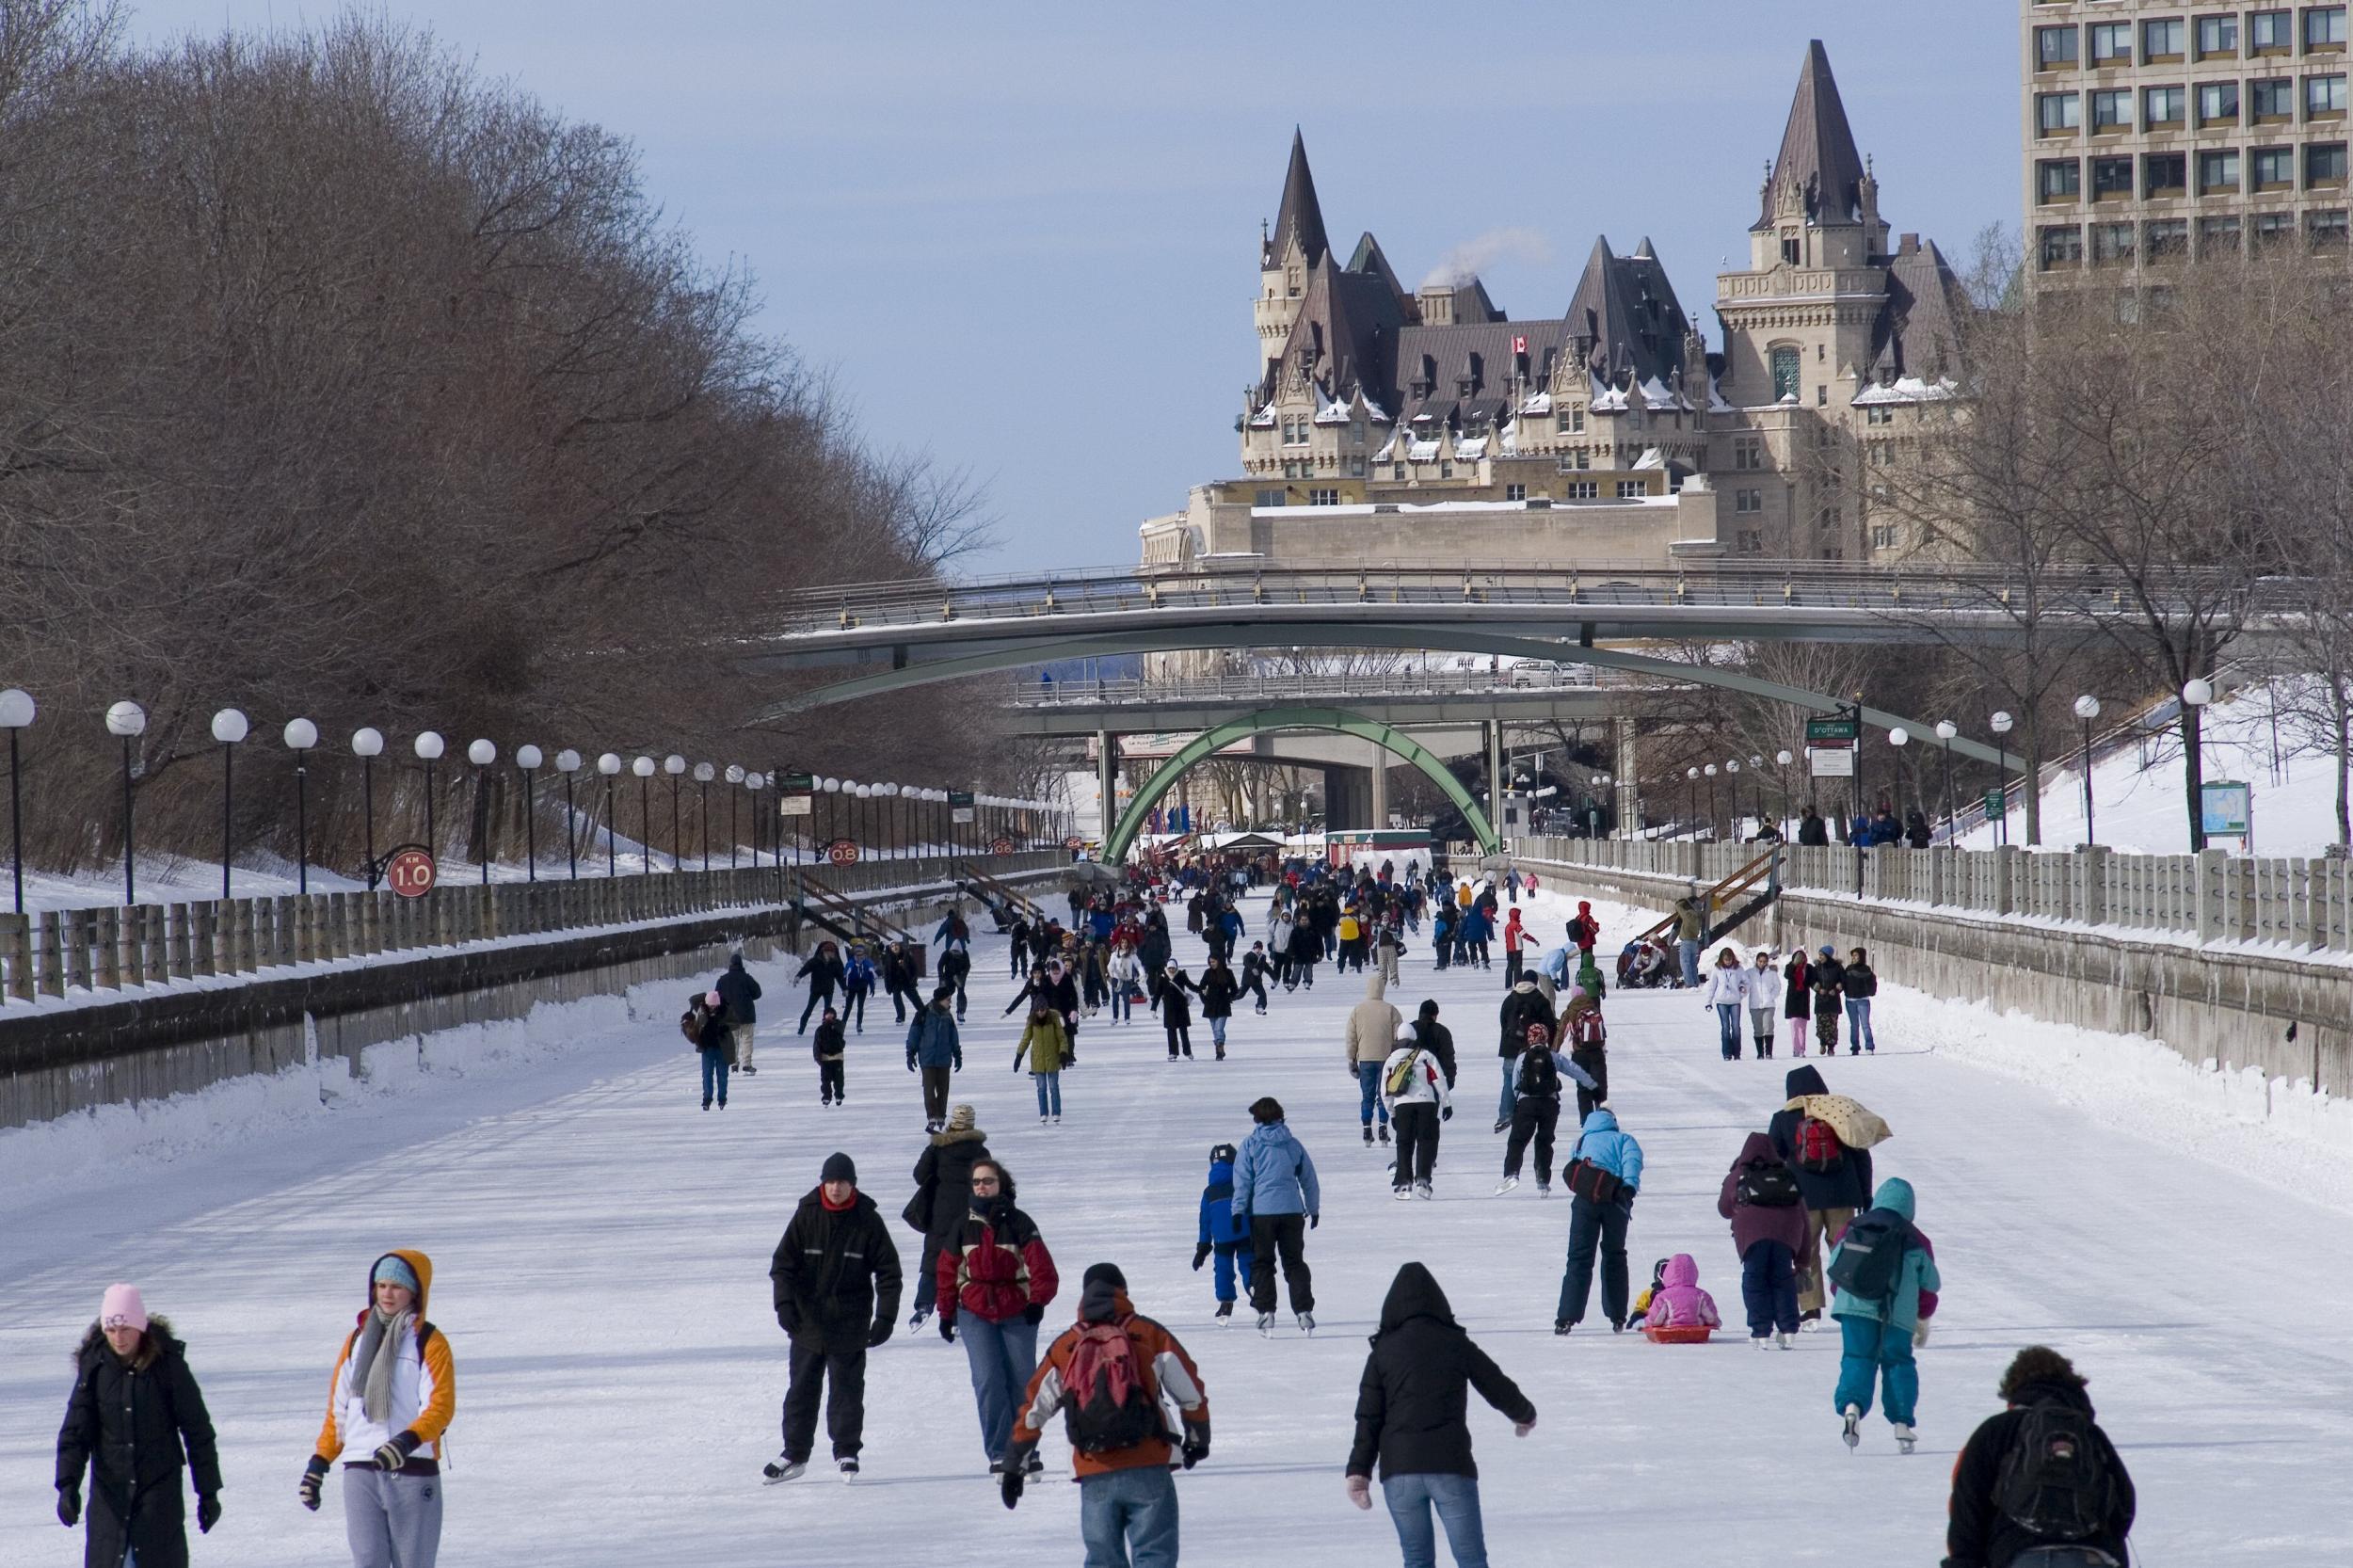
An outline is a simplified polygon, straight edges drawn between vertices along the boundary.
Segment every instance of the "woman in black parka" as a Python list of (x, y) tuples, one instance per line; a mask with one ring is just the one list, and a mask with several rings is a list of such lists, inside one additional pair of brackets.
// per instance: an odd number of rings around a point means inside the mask
[(120, 1568), (128, 1551), (141, 1568), (187, 1568), (182, 1469), (192, 1472), (200, 1530), (208, 1531), (219, 1517), (221, 1480), (214, 1433), (200, 1391), (167, 1320), (147, 1314), (136, 1288), (118, 1284), (105, 1291), (99, 1320), (90, 1325), (73, 1357), (76, 1377), (57, 1443), (56, 1480), (59, 1520), (71, 1528), (83, 1516), (85, 1481), (88, 1481), (87, 1568)]

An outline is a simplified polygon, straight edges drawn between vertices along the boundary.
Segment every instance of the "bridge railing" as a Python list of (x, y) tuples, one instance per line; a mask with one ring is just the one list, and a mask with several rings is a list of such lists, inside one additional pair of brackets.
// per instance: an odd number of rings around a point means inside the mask
[(1019, 679), (1014, 684), (1014, 702), (1026, 706), (1070, 704), (1135, 705), (1287, 698), (1466, 696), (1494, 693), (1619, 689), (1652, 683), (1654, 680), (1613, 668), (1586, 665), (1560, 666), (1524, 663), (1496, 670), (1404, 670), (1384, 673), (1348, 674), (1285, 673), (1158, 680)]

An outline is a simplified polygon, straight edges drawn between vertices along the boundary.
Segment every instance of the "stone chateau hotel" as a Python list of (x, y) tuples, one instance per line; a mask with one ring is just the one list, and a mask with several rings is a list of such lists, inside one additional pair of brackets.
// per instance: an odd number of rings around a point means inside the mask
[(1898, 555), (1909, 547), (1897, 524), (1869, 512), (1871, 468), (1893, 460), (1927, 408), (1952, 395), (1962, 291), (1938, 248), (1910, 233), (1892, 239), (1870, 165), (1858, 151), (1822, 44), (1811, 43), (1751, 235), (1749, 268), (1718, 277), (1719, 347), (1711, 350), (1646, 239), (1626, 255), (1599, 239), (1562, 313), (1511, 319), (1471, 276), (1405, 291), (1369, 232), (1344, 255), (1332, 248), (1301, 137), (1295, 135), (1276, 217), (1262, 240), (1255, 320), (1263, 375), (1247, 389), (1239, 421), (1242, 477), (1195, 487), (1185, 509), (1141, 526), (1144, 566), (1497, 565), (1658, 566), (1740, 556), (1858, 561)]

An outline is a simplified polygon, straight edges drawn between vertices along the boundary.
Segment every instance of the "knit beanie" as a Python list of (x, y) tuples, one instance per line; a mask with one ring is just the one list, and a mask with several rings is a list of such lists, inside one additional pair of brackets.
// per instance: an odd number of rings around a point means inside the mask
[(414, 1272), (406, 1260), (392, 1255), (387, 1255), (376, 1263), (372, 1274), (372, 1284), (392, 1284), (403, 1287), (414, 1293), (420, 1289), (419, 1281)]
[(1082, 1289), (1099, 1283), (1108, 1285), (1113, 1288), (1123, 1290), (1127, 1288), (1127, 1282), (1123, 1272), (1115, 1264), (1107, 1261), (1093, 1264), (1086, 1269), (1082, 1277)]
[(971, 1129), (976, 1124), (976, 1112), (970, 1104), (958, 1104), (952, 1108), (947, 1130), (957, 1131)]
[(846, 1152), (837, 1151), (827, 1157), (821, 1169), (821, 1180), (824, 1182), (843, 1182), (855, 1186), (857, 1178), (854, 1160)]
[(104, 1294), (98, 1320), (102, 1329), (128, 1328), (143, 1332), (149, 1327), (149, 1320), (139, 1289), (131, 1284), (118, 1283), (108, 1287)]

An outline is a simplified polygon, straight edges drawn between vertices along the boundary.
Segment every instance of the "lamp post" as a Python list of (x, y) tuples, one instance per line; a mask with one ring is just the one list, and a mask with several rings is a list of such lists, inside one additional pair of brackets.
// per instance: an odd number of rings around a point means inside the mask
[(416, 736), (412, 748), (415, 756), (423, 762), (425, 777), (424, 806), (425, 809), (424, 839), (426, 851), (436, 861), (438, 885), (439, 844), (436, 833), (435, 806), (436, 762), (444, 753), (443, 738), (434, 731), (424, 731)]
[(2084, 793), (2086, 821), (2086, 846), (2095, 844), (2093, 783), (2092, 778), (2091, 722), (2101, 712), (2101, 704), (2096, 696), (2087, 694), (2078, 696), (2073, 705), (2073, 711), (2081, 722), (2083, 737), (2084, 770)]
[(282, 731), (283, 744), (294, 753), (297, 812), (297, 890), (299, 895), (307, 895), (307, 752), (317, 745), (318, 732), (315, 725), (306, 718), (296, 718), (287, 723)]
[(1687, 820), (1696, 824), (1697, 818), (1697, 792), (1700, 770), (1695, 765), (1687, 769)]
[(674, 872), (682, 870), (680, 792), (682, 776), (688, 767), (682, 756), (670, 754), (664, 760), (663, 767), (671, 783), (673, 828), (672, 850)]
[(701, 817), (701, 832), (703, 869), (707, 873), (711, 869), (710, 823), (708, 808), (708, 784), (713, 778), (715, 772), (713, 765), (708, 762), (695, 764), (693, 775), (698, 786), (698, 812)]
[(1702, 771), (1706, 778), (1709, 806), (1708, 818), (1708, 834), (1711, 843), (1718, 840), (1718, 821), (1716, 789), (1716, 779), (1720, 771), (1715, 763), (1711, 762), (1705, 765)]
[(2213, 701), (2215, 694), (2212, 683), (2204, 678), (2192, 678), (2182, 686), (2180, 696), (2185, 717), (2187, 775), (2186, 779), (2189, 840), (2192, 854), (2207, 848), (2202, 811), (2202, 745), (2201, 731), (2202, 709)]
[(364, 727), (353, 732), (350, 743), (352, 752), (363, 761), (363, 834), (365, 856), (364, 871), (369, 890), (375, 890), (377, 880), (373, 834), (373, 761), (383, 750), (384, 738), (376, 728)]
[(640, 755), (631, 764), (632, 773), (640, 780), (641, 793), (641, 857), (644, 874), (649, 874), (651, 870), (649, 781), (658, 767), (652, 758)]
[(249, 732), (249, 724), (245, 714), (232, 707), (217, 711), (211, 721), (211, 734), (222, 746), (223, 783), (222, 899), (232, 898), (231, 853), (233, 828), (232, 767), (233, 747), (244, 741)]
[(754, 870), (759, 869), (762, 828), (762, 811), (759, 794), (764, 781), (760, 773), (746, 771), (743, 780), (745, 790), (750, 792), (754, 830), (751, 847), (754, 853)]
[(1901, 727), (1895, 727), (1888, 731), (1888, 742), (1897, 751), (1897, 760), (1895, 769), (1897, 779), (1896, 792), (1897, 804), (1900, 805), (1904, 788), (1904, 776), (1902, 762), (1903, 749), (1911, 738), (1907, 729)]
[(488, 740), (479, 738), (470, 744), (467, 756), (476, 771), (476, 786), (474, 807), (474, 829), (477, 839), (481, 886), (487, 887), (490, 828), (488, 808), (486, 770), (496, 760), (497, 747)]
[(554, 765), (563, 776), (567, 801), (566, 832), (570, 880), (578, 880), (578, 863), (574, 802), (573, 775), (581, 768), (583, 760), (578, 750), (568, 748), (558, 751)]
[[(818, 845), (828, 840), (828, 833), (819, 831), (816, 826), (816, 818), (812, 816), (810, 856), (814, 857)], [(837, 819), (839, 808), (828, 800), (825, 818), (825, 826), (834, 836), (838, 836)], [(841, 781), (836, 776), (828, 776), (822, 782), (822, 790), (828, 796), (838, 795), (842, 788)]]
[(1777, 751), (1775, 758), (1781, 795), (1780, 811), (1783, 837), (1786, 841), (1790, 837), (1788, 815), (1791, 804), (1786, 779), (1786, 769), (1793, 760), (1793, 753), (1785, 747)]
[[(741, 843), (740, 825), (738, 814), (741, 795), (731, 791), (729, 794), (730, 815), (730, 870), (737, 869)], [(740, 764), (728, 764), (724, 776), (730, 785), (746, 785), (750, 776)], [(755, 832), (757, 836), (759, 823), (755, 816)], [(755, 858), (757, 862), (757, 844), (755, 844)]]
[(0, 728), (7, 728), (8, 736), (14, 891), (14, 912), (21, 916), (24, 912), (19, 731), (32, 724), (37, 711), (34, 699), (20, 688), (0, 689)]
[[(2008, 757), (2005, 738), (2013, 727), (2014, 722), (2008, 711), (1997, 711), (1991, 715), (1989, 725), (1997, 739), (1997, 748), (2004, 758)], [(1997, 763), (1997, 785), (2002, 794), (2005, 808), (1997, 822), (1997, 846), (2007, 846), (2007, 793), (2008, 788), (2007, 768), (2005, 763)]]
[(599, 774), (605, 779), (604, 815), (607, 826), (608, 877), (617, 876), (616, 847), (616, 809), (615, 798), (615, 780), (622, 766), (621, 758), (610, 752), (600, 755), (597, 764)]
[(527, 853), (526, 866), (528, 881), (536, 882), (536, 788), (534, 776), (536, 770), (542, 765), (544, 754), (538, 746), (526, 744), (519, 747), (515, 755), (517, 764), (524, 778)]
[[(871, 843), (872, 837), (870, 827), (871, 820), (871, 808), (862, 812), (853, 808), (854, 836)], [(870, 784), (856, 784), (853, 792), (852, 786), (845, 782), (845, 792), (852, 792), (855, 799), (861, 801), (872, 801), (874, 787)]]
[(124, 838), (124, 902), (127, 906), (136, 903), (134, 861), (133, 743), (146, 728), (146, 713), (138, 703), (126, 699), (111, 705), (104, 717), (108, 732), (121, 739), (122, 773), (122, 826)]
[(1948, 848), (1957, 849), (1957, 824), (1953, 788), (1952, 741), (1958, 736), (1958, 727), (1952, 721), (1945, 720), (1936, 723), (1935, 731), (1944, 746), (1945, 791), (1946, 810), (1945, 830)]

